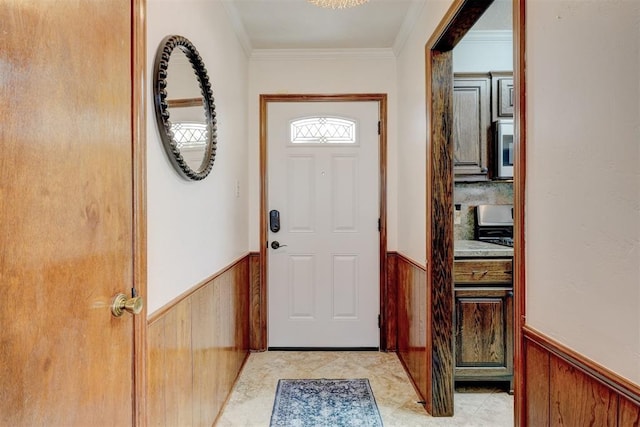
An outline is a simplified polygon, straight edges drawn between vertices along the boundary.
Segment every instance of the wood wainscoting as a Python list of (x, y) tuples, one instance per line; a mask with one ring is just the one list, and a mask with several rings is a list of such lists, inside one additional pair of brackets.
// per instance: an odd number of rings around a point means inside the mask
[(250, 257), (247, 255), (170, 303), (150, 318), (148, 328), (148, 424), (154, 426), (212, 426), (225, 403), (249, 353), (249, 269)]
[(418, 393), (423, 401), (428, 394), (427, 373), (427, 333), (426, 329), (427, 305), (426, 269), (400, 254), (396, 253), (389, 253), (388, 258), (394, 268), (389, 268), (389, 272), (395, 272), (395, 278), (389, 276), (389, 287), (395, 289), (397, 299), (395, 307), (397, 318), (397, 350), (398, 356), (405, 368)]
[(640, 387), (549, 338), (526, 325), (523, 332), (524, 347), (525, 411), (525, 426), (591, 426), (636, 427), (640, 426)]

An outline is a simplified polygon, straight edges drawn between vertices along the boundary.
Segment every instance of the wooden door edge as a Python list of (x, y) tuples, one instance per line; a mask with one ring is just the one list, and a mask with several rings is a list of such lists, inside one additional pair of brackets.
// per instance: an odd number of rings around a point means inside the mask
[(147, 247), (146, 152), (146, 0), (132, 0), (131, 22), (132, 26), (131, 50), (132, 116), (132, 131), (133, 202), (133, 284), (138, 294), (144, 298), (145, 302), (142, 312), (134, 317), (133, 327), (134, 331), (133, 358), (132, 368), (133, 372), (133, 416), (132, 425), (138, 427), (145, 427), (147, 423), (147, 319)]
[(514, 87), (517, 92), (514, 108), (515, 147), (514, 188), (514, 283), (514, 389), (514, 421), (516, 426), (526, 426), (526, 378), (524, 372), (526, 351), (523, 333), (526, 317), (526, 303), (525, 212), (526, 166), (527, 118), (526, 64), (526, 0), (513, 0), (513, 30), (514, 68)]

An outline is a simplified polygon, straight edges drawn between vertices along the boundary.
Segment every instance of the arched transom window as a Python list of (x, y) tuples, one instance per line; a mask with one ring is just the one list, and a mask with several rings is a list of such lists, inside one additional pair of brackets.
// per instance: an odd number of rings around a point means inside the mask
[(356, 144), (356, 121), (351, 119), (335, 117), (323, 117), (309, 117), (291, 121), (291, 138), (290, 140), (292, 144)]

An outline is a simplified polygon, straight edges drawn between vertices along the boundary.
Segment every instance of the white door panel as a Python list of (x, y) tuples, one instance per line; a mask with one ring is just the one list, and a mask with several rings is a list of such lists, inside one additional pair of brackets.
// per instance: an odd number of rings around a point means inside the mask
[[(269, 232), (269, 242), (278, 241), (283, 247), (268, 250), (268, 296), (269, 306), (268, 347), (379, 347), (379, 332), (377, 321), (379, 310), (379, 220), (378, 102), (333, 102), (311, 103), (275, 102), (268, 105), (268, 209), (280, 211), (280, 232)], [(291, 120), (314, 117), (349, 117), (356, 121), (355, 143), (291, 143)]]

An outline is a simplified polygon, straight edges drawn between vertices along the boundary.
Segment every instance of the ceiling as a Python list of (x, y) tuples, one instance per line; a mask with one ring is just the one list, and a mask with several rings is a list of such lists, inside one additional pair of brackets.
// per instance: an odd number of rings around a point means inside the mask
[[(427, 0), (370, 0), (365, 5), (344, 9), (330, 9), (318, 7), (305, 0), (223, 0), (235, 30), (245, 50), (250, 54), (256, 50), (275, 49), (297, 49), (301, 50), (316, 49), (336, 50), (349, 49), (391, 49), (398, 54), (418, 18)], [(471, 30), (480, 31), (511, 30), (511, 0), (495, 0), (494, 2)]]
[(426, 0), (372, 0), (361, 6), (345, 9), (328, 9), (319, 7), (309, 3), (305, 0), (225, 0), (225, 4), (235, 29), (245, 49), (249, 52), (259, 49), (374, 49), (397, 48), (403, 44)]

